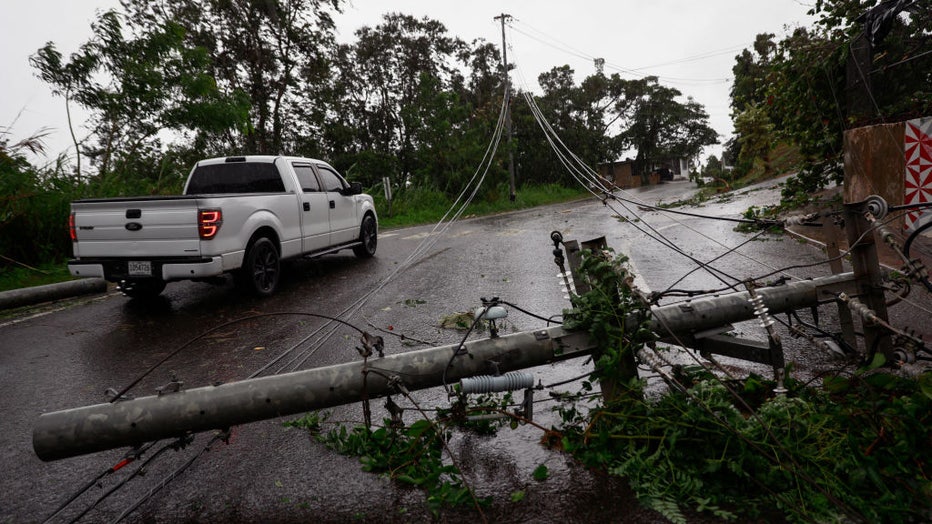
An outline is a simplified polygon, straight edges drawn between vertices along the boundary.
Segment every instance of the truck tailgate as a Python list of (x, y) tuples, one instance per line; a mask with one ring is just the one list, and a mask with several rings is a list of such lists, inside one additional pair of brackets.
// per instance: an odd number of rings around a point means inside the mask
[(75, 258), (122, 257), (196, 257), (200, 255), (200, 243), (197, 224), (197, 199), (190, 197), (163, 197), (148, 199), (102, 199), (77, 201), (72, 204), (77, 242), (75, 246)]

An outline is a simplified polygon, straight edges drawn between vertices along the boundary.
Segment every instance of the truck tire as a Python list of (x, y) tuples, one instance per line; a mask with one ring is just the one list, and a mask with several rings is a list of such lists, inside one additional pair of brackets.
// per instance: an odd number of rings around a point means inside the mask
[(360, 229), (359, 240), (362, 244), (353, 248), (354, 254), (359, 258), (370, 258), (374, 256), (377, 248), (377, 225), (375, 219), (370, 213), (364, 216)]
[(238, 282), (247, 292), (259, 296), (271, 296), (276, 290), (280, 279), (281, 265), (279, 253), (275, 244), (268, 237), (260, 237), (251, 244), (247, 250), (242, 267), (238, 276)]
[(119, 287), (123, 294), (131, 298), (138, 298), (140, 299), (153, 298), (159, 295), (166, 287), (166, 282), (160, 279), (149, 279), (145, 280), (120, 280)]

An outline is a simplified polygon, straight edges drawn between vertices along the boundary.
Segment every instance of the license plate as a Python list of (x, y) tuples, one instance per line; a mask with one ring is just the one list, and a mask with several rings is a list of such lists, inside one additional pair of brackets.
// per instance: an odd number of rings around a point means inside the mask
[(151, 261), (128, 261), (128, 274), (132, 276), (151, 276), (152, 274)]

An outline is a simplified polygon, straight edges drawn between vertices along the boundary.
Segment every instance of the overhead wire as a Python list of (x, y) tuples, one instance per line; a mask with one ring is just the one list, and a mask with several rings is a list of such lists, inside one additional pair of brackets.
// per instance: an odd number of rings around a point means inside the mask
[[(764, 231), (760, 231), (747, 239), (743, 242), (726, 251), (707, 261), (706, 264), (710, 264), (727, 256), (744, 246), (756, 240), (766, 232)], [(657, 294), (658, 298), (664, 295), (668, 291), (674, 288), (678, 284), (700, 269), (698, 266), (690, 270), (681, 276), (667, 287), (664, 292)]]
[(632, 69), (636, 71), (666, 66), (692, 62), (723, 55), (728, 54), (746, 49), (746, 45), (742, 44), (724, 48), (718, 49), (679, 59), (661, 63), (632, 68)]
[[(177, 450), (183, 448), (185, 444), (189, 441), (190, 437), (186, 436), (164, 445), (157, 450), (138, 466), (131, 474), (112, 486), (97, 498), (94, 502), (73, 518), (68, 522), (76, 523), (105, 500), (128, 483), (131, 479), (144, 475), (147, 466), (158, 458), (164, 453), (169, 450)], [(150, 447), (156, 443), (154, 442), (148, 446)]]
[[(606, 183), (597, 176), (583, 161), (573, 154), (565, 144), (559, 138), (530, 95), (525, 91), (524, 96), (551, 146), (560, 161), (577, 182), (593, 195), (602, 198), (602, 194), (609, 193)], [(622, 203), (627, 212), (642, 220), (647, 227), (652, 230), (655, 234), (648, 233), (635, 221), (627, 221), (646, 235), (686, 257), (707, 271), (724, 284), (729, 285), (720, 275), (721, 271), (704, 263), (681, 249), (659, 232), (647, 221)], [(697, 230), (691, 226), (671, 217), (673, 221), (723, 247), (730, 249), (729, 247)], [(774, 269), (770, 265), (738, 252), (738, 254), (761, 265)], [(597, 193), (592, 190), (592, 186), (601, 188), (604, 193)], [(558, 146), (557, 142), (570, 153), (564, 154)], [(728, 276), (737, 283), (742, 280), (736, 277)], [(567, 157), (571, 157), (576, 162), (574, 166)], [(633, 197), (629, 201), (638, 202)], [(621, 215), (619, 211), (613, 209), (617, 214)], [(608, 207), (613, 207), (606, 203)]]
[(110, 401), (111, 404), (125, 398), (125, 395), (145, 378), (181, 351), (185, 349), (194, 343), (221, 329), (247, 321), (256, 319), (279, 316), (291, 316), (291, 315), (321, 318), (347, 326), (361, 333), (365, 333), (362, 329), (338, 318), (309, 312), (272, 312), (249, 315), (225, 322), (200, 333), (182, 344), (139, 375), (125, 387), (114, 394)]
[[(561, 163), (579, 184), (595, 196), (603, 199), (603, 204), (605, 198), (621, 198), (610, 191), (606, 183), (581, 159), (570, 150), (549, 123), (527, 89), (523, 94), (530, 107), (533, 115), (544, 132), (545, 136)], [(716, 275), (717, 268), (706, 266), (699, 260), (685, 252), (654, 229), (648, 221), (644, 220), (644, 224), (653, 231), (655, 235), (646, 232), (636, 222), (628, 221), (638, 230), (688, 258), (724, 283), (727, 283), (720, 276)], [(675, 222), (685, 228), (727, 249), (732, 249), (716, 239), (711, 237), (674, 217), (669, 217)], [(738, 251), (738, 255), (767, 268), (776, 269), (772, 266)], [(628, 201), (636, 203), (643, 206), (654, 207), (633, 196), (625, 190), (620, 190), (621, 194), (629, 194)], [(628, 213), (643, 220), (638, 214), (622, 204)], [(597, 187), (601, 189), (602, 193), (593, 192), (592, 187)], [(517, 74), (526, 84), (519, 68)], [(620, 215), (622, 214), (606, 203), (606, 205)], [(792, 278), (801, 279), (799, 276), (787, 275)], [(566, 150), (566, 155), (562, 152), (561, 147)], [(721, 218), (707, 216), (705, 218)], [(737, 282), (741, 280), (733, 277)]]
[[(844, 512), (851, 516), (859, 517), (856, 511), (855, 511), (842, 501), (834, 497), (823, 489), (812, 479), (803, 471), (802, 471), (797, 464), (794, 468), (800, 476), (804, 478), (811, 483), (831, 501), (835, 505)], [(548, 140), (551, 144), (551, 145), (558, 154), (560, 160), (568, 170), (574, 178), (576, 178), (578, 182), (582, 182), (577, 175), (578, 173), (567, 165), (567, 161), (561, 152), (557, 151), (557, 149), (554, 145), (554, 141), (553, 141), (548, 134)], [(528, 95), (525, 95), (525, 98), (528, 99), (529, 104), (532, 105), (532, 114), (534, 114), (535, 118), (538, 118), (538, 123), (544, 131), (546, 136), (547, 132), (547, 126), (543, 124), (537, 113), (534, 111), (533, 106), (535, 105), (532, 100), (530, 100)], [(786, 449), (781, 447), (779, 442), (771, 433), (770, 437), (776, 442), (778, 447), (782, 449), (783, 452), (786, 452)], [(736, 399), (743, 401), (738, 394), (729, 388), (729, 390)], [(588, 184), (583, 183), (584, 186), (592, 192)], [(685, 346), (681, 341), (677, 340), (678, 344)], [(793, 461), (793, 457), (788, 455), (789, 460)], [(596, 184), (596, 187), (600, 187), (602, 184)], [(823, 261), (818, 263), (820, 264), (827, 263)], [(777, 270), (775, 272), (781, 272), (784, 270)], [(732, 428), (737, 435), (739, 433)], [(757, 415), (751, 410), (755, 417)], [(657, 236), (662, 237), (662, 234)], [(638, 214), (632, 213), (636, 216)], [(655, 238), (656, 241), (659, 238)], [(663, 321), (661, 318), (661, 324)], [(667, 326), (667, 331), (669, 331)], [(572, 153), (569, 154), (572, 156)]]
[(562, 324), (562, 322), (560, 321), (553, 320), (553, 316), (549, 317), (546, 317), (533, 313), (522, 308), (513, 303), (503, 300), (500, 301), (500, 302), (512, 308), (533, 318), (544, 321), (549, 323), (552, 322), (558, 324)]
[[(381, 280), (365, 294), (339, 313), (337, 317), (351, 317), (372, 297), (383, 289), (400, 274), (410, 268), (427, 252), (433, 247), (452, 225), (457, 221), (474, 198), (485, 179), (498, 147), (504, 127), (507, 101), (504, 96), (492, 138), (479, 165), (452, 205), (426, 236), (390, 274)], [(274, 360), (251, 374), (249, 378), (253, 378), (266, 371), (283, 358), (317, 335), (317, 340), (283, 367), (279, 368), (279, 372), (289, 369), (296, 369), (309, 359), (333, 333), (332, 329), (329, 333), (323, 332), (330, 326), (329, 322), (307, 336)]]
[[(640, 202), (612, 194), (609, 198), (625, 201), (646, 209), (660, 212), (713, 220), (731, 222), (745, 224), (761, 225), (767, 222), (757, 219), (750, 219), (729, 217), (717, 216), (688, 212), (674, 209), (661, 207)], [(777, 221), (772, 221), (775, 225)]]
[[(595, 181), (590, 180), (589, 183), (580, 179), (587, 177), (584, 173), (571, 164), (564, 154), (556, 146), (549, 133), (547, 139), (551, 146), (557, 154), (558, 158), (564, 166), (571, 174), (576, 181), (594, 196), (598, 198), (602, 195), (592, 190), (591, 185), (593, 183), (604, 190), (604, 184), (600, 181)], [(695, 263), (701, 264), (701, 261), (690, 255), (681, 249), (674, 243), (658, 232), (646, 220), (644, 223), (653, 233), (647, 231), (643, 228), (637, 222), (628, 220), (628, 223), (649, 237), (652, 238), (676, 252), (688, 258)], [(549, 124), (543, 116), (535, 111), (535, 118), (538, 118), (538, 123), (546, 134)], [(708, 266), (702, 266), (725, 285), (729, 284), (721, 276), (717, 274), (715, 269)], [(525, 93), (525, 98), (534, 108), (536, 106), (529, 94)], [(622, 207), (626, 207), (626, 210), (631, 214), (637, 217), (639, 216), (629, 209), (622, 203)], [(605, 204), (619, 215), (623, 215), (607, 203)], [(550, 131), (555, 133), (551, 126)], [(559, 141), (559, 136), (555, 138)], [(738, 279), (732, 278), (737, 281)]]
[[(254, 378), (328, 326), (337, 323), (347, 325), (361, 331), (363, 331), (338, 317), (354, 315), (369, 299), (382, 289), (396, 276), (413, 265), (413, 263), (432, 247), (451, 225), (457, 221), (474, 198), (485, 179), (499, 144), (503, 128), (507, 98), (503, 97), (502, 105), (494, 133), (482, 161), (455, 201), (429, 234), (389, 276), (383, 279), (377, 286), (344, 310), (336, 317), (308, 313), (305, 315), (327, 318), (326, 324), (252, 374), (247, 378)], [(165, 357), (115, 395), (111, 402), (124, 398), (125, 394), (145, 377), (189, 345), (217, 330), (246, 319), (238, 319), (217, 326), (191, 339)], [(122, 514), (116, 521), (121, 520), (187, 468), (217, 441), (217, 436), (197, 454), (163, 481), (155, 490), (151, 490), (146, 496)], [(317, 340), (317, 346), (311, 348), (305, 360), (325, 341), (335, 332), (335, 328)], [(292, 313), (257, 314), (249, 318), (257, 318)], [(108, 495), (125, 484), (125, 482), (116, 486)], [(76, 499), (79, 493), (69, 500)], [(156, 455), (161, 455), (162, 449)], [(107, 475), (106, 471), (100, 475)]]
[(481, 314), (474, 316), (474, 320), (465, 333), (461, 341), (454, 348), (447, 365), (442, 369), (442, 384), (447, 394), (451, 396), (452, 392), (447, 383), (447, 370), (452, 366), (454, 361), (457, 356), (467, 354), (466, 350), (464, 345), (470, 334), (475, 328), (491, 307), (491, 304), (484, 306)]
[[(800, 317), (796, 310), (787, 313), (788, 319), (795, 319), (797, 323), (811, 330), (817, 331), (821, 337), (832, 339), (849, 354), (855, 354), (858, 349), (847, 342), (842, 334), (838, 333), (831, 333), (815, 324), (808, 323)], [(783, 320), (778, 316), (774, 316), (775, 319), (789, 329), (792, 330), (792, 322)]]
[(43, 524), (51, 521), (59, 515), (82, 495), (101, 482), (106, 477), (124, 468), (136, 460), (157, 443), (157, 441), (133, 449), (120, 460), (112, 466), (103, 470), (96, 476), (76, 491), (67, 499), (49, 516), (43, 520)]
[(221, 432), (211, 438), (197, 453), (193, 455), (179, 467), (170, 473), (144, 495), (119, 515), (113, 523), (119, 523), (132, 513), (142, 505), (190, 467), (205, 453), (211, 449), (216, 443), (228, 440), (229, 434)]
[[(838, 255), (824, 260), (811, 263), (790, 265), (772, 272), (746, 279), (741, 283), (751, 282), (764, 279), (788, 270), (809, 268), (830, 263), (839, 260), (843, 260), (848, 257), (853, 249), (861, 244), (866, 237), (874, 233), (874, 228), (868, 228), (845, 250)], [(732, 288), (720, 288), (716, 289), (696, 290), (669, 290), (665, 292), (666, 295), (681, 296), (686, 296), (690, 297), (699, 295), (720, 293), (728, 290)], [(895, 216), (888, 216), (880, 223), (886, 223), (895, 220)]]
[[(508, 25), (510, 29), (540, 43), (569, 55), (592, 62), (598, 59), (604, 60), (604, 58), (597, 57), (577, 49), (537, 29), (522, 21), (518, 21), (520, 25), (537, 34), (532, 34), (516, 26), (514, 18)], [(647, 76), (654, 76), (668, 83), (677, 84), (710, 84), (727, 82), (729, 78), (687, 78), (664, 75), (653, 75), (643, 70), (668, 64), (638, 68), (627, 68), (606, 60), (603, 65), (607, 68), (633, 77), (640, 78)], [(681, 63), (696, 60), (701, 60), (719, 55), (720, 53), (703, 54), (685, 58), (671, 63)]]

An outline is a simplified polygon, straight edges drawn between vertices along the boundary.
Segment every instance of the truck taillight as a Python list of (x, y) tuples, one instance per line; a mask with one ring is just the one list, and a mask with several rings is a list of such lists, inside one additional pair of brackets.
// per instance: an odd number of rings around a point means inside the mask
[(204, 209), (198, 211), (198, 229), (200, 238), (206, 240), (212, 239), (218, 232), (222, 223), (222, 213), (220, 209)]
[(73, 211), (69, 216), (68, 227), (69, 225), (69, 232), (72, 243), (77, 241), (76, 235), (75, 218), (75, 214)]

